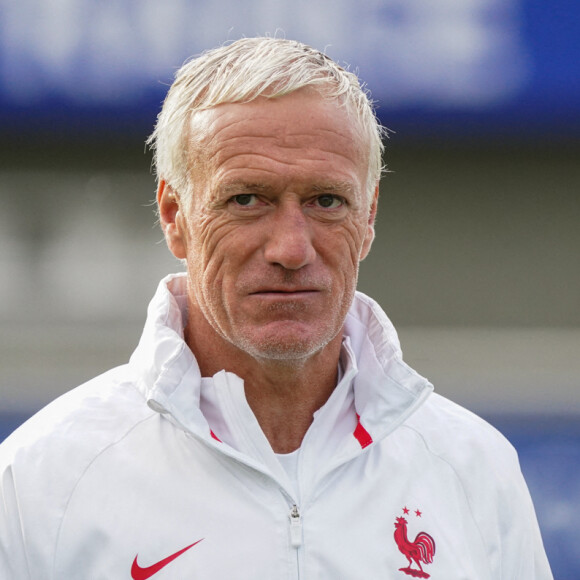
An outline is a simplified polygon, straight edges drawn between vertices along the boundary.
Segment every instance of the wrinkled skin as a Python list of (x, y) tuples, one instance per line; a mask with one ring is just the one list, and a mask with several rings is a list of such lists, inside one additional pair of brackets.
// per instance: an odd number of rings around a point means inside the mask
[(368, 147), (344, 109), (308, 89), (277, 99), (259, 98), (251, 103), (222, 105), (192, 116), (192, 135), (198, 136), (191, 146), (192, 203), (184, 203), (183, 196), (161, 180), (158, 195), (161, 221), (169, 247), (176, 257), (187, 260), (190, 340), (197, 345), (194, 351), (222, 352), (232, 365), (234, 359), (250, 356), (257, 361), (303, 361), (340, 342), (342, 326), (356, 289), (359, 261), (366, 256), (371, 246), (378, 188), (372, 201), (367, 196)]

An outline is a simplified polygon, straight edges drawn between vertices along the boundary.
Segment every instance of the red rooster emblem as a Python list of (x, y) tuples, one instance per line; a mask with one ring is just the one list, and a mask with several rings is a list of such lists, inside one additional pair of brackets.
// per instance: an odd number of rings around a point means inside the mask
[[(431, 576), (422, 570), (421, 562), (428, 564), (432, 564), (435, 551), (435, 541), (430, 535), (424, 532), (420, 532), (416, 537), (414, 541), (410, 542), (407, 537), (407, 520), (402, 517), (396, 517), (395, 526), (394, 538), (399, 550), (408, 559), (409, 567), (398, 569), (408, 575), (419, 578), (428, 578)], [(414, 561), (419, 569), (411, 568)]]

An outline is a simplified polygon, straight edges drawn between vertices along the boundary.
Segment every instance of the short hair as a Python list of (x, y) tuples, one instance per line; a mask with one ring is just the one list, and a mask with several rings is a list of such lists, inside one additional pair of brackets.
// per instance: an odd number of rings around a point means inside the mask
[(367, 194), (370, 201), (382, 172), (383, 137), (386, 133), (377, 119), (369, 93), (355, 74), (346, 70), (320, 51), (299, 42), (281, 38), (258, 37), (241, 39), (215, 49), (210, 50), (187, 62), (176, 72), (175, 79), (165, 99), (154, 130), (146, 143), (153, 149), (153, 163), (158, 179), (163, 179), (180, 194), (188, 196), (192, 185), (189, 180), (190, 161), (188, 161), (191, 117), (195, 112), (210, 109), (221, 104), (249, 102), (259, 97), (278, 98), (306, 87), (312, 87), (324, 98), (338, 101), (357, 121), (368, 144)]

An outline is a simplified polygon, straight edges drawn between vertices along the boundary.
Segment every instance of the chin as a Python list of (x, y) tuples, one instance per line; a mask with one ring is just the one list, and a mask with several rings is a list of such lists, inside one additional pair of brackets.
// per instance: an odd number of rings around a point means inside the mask
[(268, 335), (245, 337), (241, 340), (237, 342), (237, 346), (255, 358), (276, 361), (294, 361), (303, 360), (311, 357), (321, 351), (337, 336), (338, 332), (329, 333), (322, 335), (319, 334), (314, 336), (302, 333), (294, 333), (290, 336), (279, 333), (275, 333)]

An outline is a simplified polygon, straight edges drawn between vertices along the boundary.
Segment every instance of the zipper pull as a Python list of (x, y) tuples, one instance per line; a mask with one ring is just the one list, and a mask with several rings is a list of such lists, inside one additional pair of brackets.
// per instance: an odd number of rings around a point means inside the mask
[(294, 504), (290, 512), (290, 534), (291, 546), (297, 548), (302, 545), (302, 523), (300, 514), (297, 506)]

